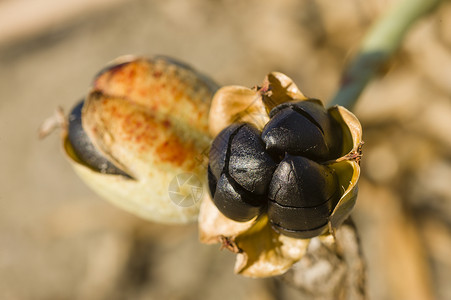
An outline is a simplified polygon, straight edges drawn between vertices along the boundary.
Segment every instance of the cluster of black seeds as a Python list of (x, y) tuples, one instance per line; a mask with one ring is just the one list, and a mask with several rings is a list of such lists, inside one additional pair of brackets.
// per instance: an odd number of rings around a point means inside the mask
[(320, 163), (339, 157), (342, 136), (338, 124), (329, 115), (319, 100), (307, 100), (298, 102), (285, 103), (274, 108), (270, 113), (270, 120), (261, 132), (250, 123), (235, 123), (226, 128), (215, 138), (210, 151), (208, 171), (209, 189), (216, 207), (227, 217), (238, 222), (247, 221), (266, 211), (273, 227), (282, 234), (298, 238), (310, 238), (321, 233), (328, 222), (328, 219), (340, 196), (338, 180), (334, 170)]

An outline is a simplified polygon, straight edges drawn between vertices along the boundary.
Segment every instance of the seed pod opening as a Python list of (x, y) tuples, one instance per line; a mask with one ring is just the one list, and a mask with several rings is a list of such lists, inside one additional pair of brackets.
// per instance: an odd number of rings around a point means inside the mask
[(120, 175), (130, 178), (132, 177), (117, 167), (110, 161), (95, 147), (82, 127), (82, 108), (85, 100), (82, 100), (72, 109), (68, 117), (68, 139), (76, 156), (87, 166), (100, 173), (114, 175)]

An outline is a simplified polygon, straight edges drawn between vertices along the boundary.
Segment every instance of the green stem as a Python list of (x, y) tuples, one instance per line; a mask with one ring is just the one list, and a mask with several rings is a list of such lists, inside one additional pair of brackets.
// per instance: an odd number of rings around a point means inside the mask
[(352, 109), (361, 93), (366, 85), (379, 69), (392, 55), (399, 47), (406, 33), (413, 23), (423, 16), (437, 7), (441, 0), (402, 0), (396, 3), (388, 13), (380, 19), (368, 33), (366, 37), (363, 41), (359, 51), (344, 73), (342, 79), (340, 89), (330, 103), (330, 105), (340, 105)]

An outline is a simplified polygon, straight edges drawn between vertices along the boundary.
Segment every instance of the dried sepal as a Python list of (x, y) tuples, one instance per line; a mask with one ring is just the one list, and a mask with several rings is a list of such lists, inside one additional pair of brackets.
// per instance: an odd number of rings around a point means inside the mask
[(203, 181), (206, 176), (206, 170), (201, 165), (204, 151), (209, 148), (211, 140), (208, 133), (208, 114), (211, 96), (216, 89), (201, 75), (187, 66), (165, 58), (150, 59), (130, 57), (117, 61), (100, 72), (95, 79), (92, 89), (86, 98), (82, 112), (83, 128), (93, 144), (110, 162), (130, 176), (105, 174), (95, 170), (78, 157), (67, 137), (67, 131), (63, 135), (64, 149), (75, 170), (86, 183), (100, 195), (130, 212), (150, 220), (165, 223), (184, 223), (196, 220), (200, 205), (182, 207), (172, 202), (168, 192), (169, 184), (177, 175), (185, 173), (193, 174)]

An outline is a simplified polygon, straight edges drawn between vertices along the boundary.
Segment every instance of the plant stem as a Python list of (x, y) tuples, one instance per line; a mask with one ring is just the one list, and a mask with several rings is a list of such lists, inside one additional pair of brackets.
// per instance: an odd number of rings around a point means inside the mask
[(331, 106), (336, 105), (340, 105), (352, 109), (366, 85), (379, 69), (392, 55), (399, 47), (406, 33), (414, 22), (437, 7), (441, 0), (401, 0), (392, 7), (374, 26), (367, 34), (363, 41), (359, 51), (343, 74), (340, 87), (337, 93), (330, 103)]

